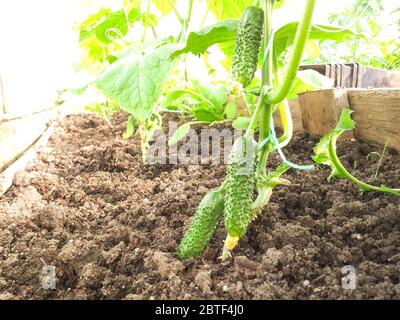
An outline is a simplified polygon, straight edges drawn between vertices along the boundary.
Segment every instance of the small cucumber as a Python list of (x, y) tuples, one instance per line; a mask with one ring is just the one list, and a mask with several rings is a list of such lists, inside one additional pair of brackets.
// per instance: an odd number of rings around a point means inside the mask
[(178, 257), (183, 260), (201, 255), (204, 250), (207, 246), (223, 214), (224, 206), (224, 202), (223, 191), (221, 189), (214, 191), (210, 191), (203, 199), (200, 203), (197, 209), (192, 223), (183, 238), (178, 248), (177, 253)]

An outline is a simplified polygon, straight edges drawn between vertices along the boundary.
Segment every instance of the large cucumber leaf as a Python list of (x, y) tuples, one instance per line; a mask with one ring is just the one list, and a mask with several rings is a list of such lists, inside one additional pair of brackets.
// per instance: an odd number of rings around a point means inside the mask
[[(354, 33), (349, 29), (330, 26), (320, 25), (312, 25), (308, 38), (310, 40), (330, 40), (338, 42), (342, 42), (348, 37), (354, 36)], [(274, 44), (275, 56), (278, 57), (290, 47), (293, 43), (294, 39), (299, 23), (297, 22), (292, 22), (283, 26), (276, 31), (274, 38)]]
[(139, 20), (140, 18), (139, 12), (137, 8), (133, 9), (126, 15), (125, 11), (122, 9), (112, 12), (108, 9), (102, 9), (97, 13), (91, 16), (81, 24), (80, 33), (79, 38), (80, 42), (84, 41), (88, 39), (92, 36), (95, 36), (97, 39), (106, 44), (113, 42), (113, 38), (119, 38), (125, 36), (127, 33), (129, 28), (128, 23), (132, 23)]
[(92, 38), (95, 38), (105, 44), (110, 44), (116, 39), (120, 39), (127, 35), (130, 26), (135, 22), (141, 21), (143, 25), (152, 26), (157, 24), (157, 17), (150, 13), (148, 17), (141, 14), (140, 10), (136, 6), (128, 11), (121, 9), (112, 12), (110, 9), (104, 8), (100, 9), (97, 13), (90, 15), (80, 26), (79, 42), (83, 42)]
[(119, 104), (121, 108), (132, 114), (139, 123), (143, 123), (151, 113), (161, 94), (170, 72), (174, 64), (169, 58), (175, 47), (173, 46), (165, 46), (156, 49), (149, 53), (143, 56), (131, 55), (117, 61), (102, 72), (94, 82), (95, 85), (105, 96)]
[(198, 54), (203, 53), (211, 46), (218, 43), (233, 42), (235, 38), (238, 25), (239, 21), (238, 19), (226, 19), (197, 32), (192, 32), (190, 33), (186, 42), (182, 47), (174, 52), (171, 56), (172, 59), (184, 53), (189, 53)]

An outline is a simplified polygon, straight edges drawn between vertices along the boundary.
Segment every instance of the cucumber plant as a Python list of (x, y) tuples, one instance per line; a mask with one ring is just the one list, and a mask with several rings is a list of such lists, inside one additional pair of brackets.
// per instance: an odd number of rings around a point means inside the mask
[[(227, 234), (222, 255), (223, 260), (227, 258), (240, 240), (245, 234), (250, 223), (268, 202), (274, 187), (281, 183), (288, 183), (279, 177), (290, 167), (290, 163), (272, 174), (267, 172), (266, 163), (271, 152), (280, 148), (279, 144), (286, 145), (292, 134), (291, 132), (285, 132), (280, 142), (276, 137), (273, 127), (273, 113), (278, 105), (286, 129), (292, 130), (290, 112), (285, 100), (291, 89), (298, 70), (305, 45), (310, 29), (315, 4), (315, 0), (308, 0), (304, 12), (303, 18), (297, 28), (291, 55), (282, 82), (278, 78), (279, 73), (277, 56), (274, 51), (272, 22), (275, 0), (265, 0), (263, 9), (256, 7), (250, 7), (244, 10), (238, 29), (236, 37), (232, 68), (233, 76), (246, 87), (250, 84), (256, 69), (259, 52), (259, 43), (261, 39), (261, 31), (263, 31), (262, 47), (263, 47), (260, 87), (255, 91), (259, 96), (258, 103), (253, 113), (244, 136), (238, 139), (233, 146), (227, 169), (227, 175), (222, 190), (225, 194), (225, 227)], [(258, 127), (258, 143), (254, 142), (255, 128)], [(257, 198), (252, 197), (255, 189), (257, 190)], [(198, 223), (198, 219), (196, 216), (194, 221)], [(208, 220), (204, 220), (205, 225)]]
[[(115, 12), (104, 11), (88, 18), (81, 28), (81, 41), (96, 44), (100, 41), (102, 50), (87, 51), (94, 53), (102, 52), (100, 63), (104, 68), (90, 84), (102, 92), (105, 97), (130, 114), (127, 135), (131, 136), (136, 127), (141, 133), (143, 155), (155, 129), (161, 126), (162, 105), (181, 99), (177, 108), (195, 121), (210, 124), (220, 121), (234, 120), (232, 125), (245, 131), (244, 135), (235, 141), (228, 163), (226, 178), (219, 188), (208, 193), (198, 206), (193, 221), (177, 249), (177, 255), (183, 260), (201, 255), (211, 238), (220, 220), (224, 220), (226, 235), (221, 258), (226, 259), (246, 233), (249, 226), (268, 203), (276, 186), (291, 184), (281, 176), (291, 168), (302, 170), (311, 170), (315, 167), (294, 164), (287, 159), (282, 149), (292, 140), (293, 126), (288, 100), (295, 97), (297, 93), (325, 86), (325, 80), (317, 73), (298, 71), (307, 40), (331, 40), (339, 42), (355, 35), (350, 29), (311, 24), (316, 0), (306, 0), (303, 16), (300, 22), (288, 22), (275, 31), (273, 22), (274, 12), (285, 2), (274, 0), (255, 1), (251, 0), (206, 0), (208, 8), (202, 23), (211, 11), (219, 22), (197, 31), (190, 31), (194, 0), (187, 0), (187, 12), (184, 18), (175, 6), (176, 1), (147, 0), (143, 1), (129, 1), (129, 6)], [(205, 59), (207, 49), (217, 44), (232, 64), (229, 77), (237, 81), (228, 85), (245, 96), (249, 116), (235, 119), (231, 114), (225, 95), (229, 90), (219, 90), (216, 85), (212, 90), (188, 80), (189, 76), (185, 65), (186, 53), (201, 56)], [(336, 140), (350, 122), (350, 112), (343, 116), (335, 130), (322, 139), (315, 149), (314, 162), (332, 167), (332, 176), (349, 179), (366, 191), (380, 191), (399, 196), (399, 190), (383, 186), (377, 187), (366, 184), (354, 177), (344, 168), (336, 154)], [(157, 39), (157, 20), (151, 11), (154, 7), (174, 13), (181, 26), (179, 33), (164, 39)], [(267, 170), (267, 162), (272, 152), (278, 153), (283, 162), (274, 170)], [(274, 112), (279, 112), (284, 133), (278, 137), (275, 131), (273, 117)], [(142, 22), (143, 31), (140, 42), (130, 41), (130, 35), (138, 33), (133, 26)], [(182, 136), (181, 132), (170, 143), (175, 143)], [(178, 69), (178, 79), (170, 81)], [(148, 28), (152, 29), (153, 39), (149, 38)], [(191, 126), (189, 122), (181, 127), (186, 130)], [(144, 11), (139, 5), (143, 3), (147, 5)], [(197, 88), (193, 91), (188, 82)]]
[[(280, 176), (291, 168), (303, 170), (312, 170), (313, 166), (300, 166), (292, 163), (286, 159), (281, 149), (288, 144), (292, 135), (292, 121), (287, 101), (288, 96), (293, 85), (309, 33), (316, 0), (308, 0), (304, 9), (303, 18), (297, 28), (291, 54), (281, 81), (280, 76), (279, 63), (273, 43), (274, 33), (272, 29), (272, 22), (275, 0), (264, 0), (263, 20), (260, 15), (263, 9), (255, 7), (249, 7), (243, 13), (237, 32), (232, 69), (233, 77), (245, 87), (249, 85), (257, 68), (257, 59), (259, 51), (260, 32), (263, 28), (263, 44), (262, 79), (260, 87), (255, 92), (259, 94), (259, 100), (256, 108), (253, 113), (244, 136), (235, 141), (227, 167), (227, 176), (219, 191), (224, 193), (224, 223), (227, 234), (221, 258), (226, 260), (239, 241), (245, 234), (251, 222), (269, 201), (274, 187), (280, 184), (291, 184)], [(391, 189), (384, 186), (377, 187), (366, 184), (353, 176), (343, 167), (336, 153), (336, 141), (343, 132), (354, 128), (354, 124), (350, 117), (350, 111), (345, 109), (335, 130), (326, 135), (314, 149), (315, 153), (313, 160), (318, 164), (324, 164), (333, 167), (331, 177), (347, 178), (366, 191), (380, 191), (400, 196), (399, 189)], [(190, 244), (190, 235), (197, 226), (201, 230), (214, 230), (216, 221), (211, 219), (205, 219), (202, 212), (196, 214), (195, 219), (179, 248), (178, 252)], [(267, 172), (266, 166), (270, 153), (277, 150), (282, 158), (282, 163), (275, 171)], [(285, 132), (280, 138), (276, 137), (273, 120), (273, 113), (279, 110)], [(195, 250), (186, 249), (186, 253), (190, 251), (193, 255), (179, 256), (185, 258), (198, 255), (206, 246), (206, 241), (197, 241)], [(258, 127), (258, 143), (254, 142), (255, 127)], [(207, 233), (203, 239), (209, 239), (211, 233)], [(257, 190), (257, 196), (254, 200), (254, 190)]]

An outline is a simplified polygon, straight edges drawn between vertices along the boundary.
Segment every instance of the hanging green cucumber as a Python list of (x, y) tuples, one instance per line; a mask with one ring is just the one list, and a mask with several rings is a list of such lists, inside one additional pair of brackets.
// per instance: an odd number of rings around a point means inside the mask
[(252, 80), (257, 69), (257, 66), (263, 31), (264, 19), (264, 14), (263, 10), (254, 6), (246, 8), (241, 17), (236, 36), (234, 52), (232, 60), (232, 69), (233, 79), (241, 83), (246, 88)]
[[(232, 241), (235, 243), (246, 233), (248, 227), (252, 220), (252, 205), (256, 179), (255, 178), (256, 156), (256, 143), (252, 137), (246, 135), (237, 139), (234, 144), (231, 152), (227, 167), (227, 174), (225, 186), (225, 227), (229, 237), (235, 239), (237, 239)], [(229, 246), (234, 247), (236, 243)]]
[(192, 223), (183, 238), (178, 248), (177, 254), (180, 259), (187, 259), (201, 255), (208, 244), (223, 214), (224, 206), (223, 186), (219, 189), (214, 191), (210, 191), (203, 199), (200, 203), (197, 209)]

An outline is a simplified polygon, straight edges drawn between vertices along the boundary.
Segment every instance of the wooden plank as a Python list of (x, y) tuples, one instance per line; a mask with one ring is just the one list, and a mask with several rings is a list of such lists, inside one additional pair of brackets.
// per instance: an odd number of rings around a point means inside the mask
[(341, 87), (345, 88), (349, 88), (353, 87), (353, 68), (344, 64), (342, 66), (342, 80)]
[(358, 88), (400, 88), (400, 71), (391, 71), (373, 68), (359, 65), (358, 76)]
[(0, 173), (4, 170), (12, 163), (21, 156), (21, 154), (35, 142), (43, 133), (47, 129), (49, 120), (53, 119), (56, 114), (56, 109), (52, 109), (48, 111), (36, 113), (20, 117), (12, 118), (3, 117), (0, 120)]
[(338, 88), (342, 87), (342, 65), (340, 64), (336, 64), (335, 67), (336, 72), (335, 83), (335, 87), (340, 87)]
[(347, 94), (350, 104), (351, 109), (354, 110), (353, 117), (356, 123), (355, 134), (356, 138), (367, 140), (384, 145), (388, 139), (389, 146), (400, 150), (400, 89), (382, 89), (366, 90), (361, 89), (357, 90), (349, 90)]
[(342, 109), (349, 106), (346, 89), (329, 89), (325, 90), (321, 90), (300, 94), (299, 99), (301, 110), (303, 125), (304, 129), (308, 131), (312, 135), (317, 135), (322, 136), (334, 128), (335, 128), (336, 124), (339, 119)]
[[(293, 122), (293, 128), (295, 133), (298, 133), (304, 131), (302, 118), (302, 114), (300, 106), (299, 100), (298, 98), (294, 100), (290, 100), (289, 103), (290, 108)], [(281, 129), (282, 129), (282, 127), (280, 119), (279, 113), (278, 111), (274, 113), (274, 122), (277, 127)]]
[(388, 79), (388, 83), (389, 83), (391, 88), (400, 88), (400, 72), (398, 71), (388, 71), (387, 73)]
[(3, 195), (12, 185), (15, 174), (20, 171), (24, 170), (28, 163), (34, 159), (39, 148), (42, 146), (47, 144), (47, 142), (54, 130), (55, 124), (55, 120), (35, 142), (14, 162), (9, 166), (2, 172), (0, 174), (0, 195)]

